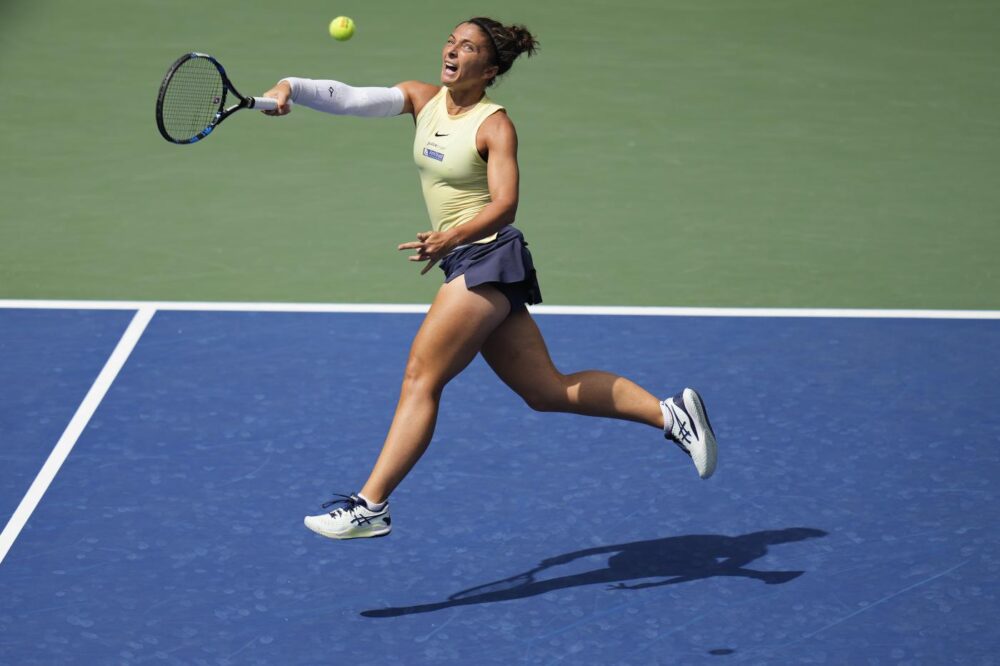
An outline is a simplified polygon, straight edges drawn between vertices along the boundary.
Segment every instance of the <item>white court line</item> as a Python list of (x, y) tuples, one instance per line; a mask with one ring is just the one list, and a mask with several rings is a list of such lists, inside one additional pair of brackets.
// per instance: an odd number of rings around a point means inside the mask
[[(755, 317), (949, 319), (1000, 320), (1000, 310), (929, 310), (907, 309), (780, 308), (667, 307), (590, 306), (530, 305), (532, 314), (580, 315), (674, 316), (679, 317)], [(425, 304), (350, 304), (296, 303), (216, 302), (136, 301), (53, 300), (0, 300), (0, 308), (104, 310), (134, 310), (146, 308), (169, 311), (252, 312), (312, 313), (378, 313), (382, 314), (413, 313), (425, 313), (430, 306)]]
[(56, 475), (131, 353), (155, 312), (155, 308), (144, 306), (139, 308), (128, 327), (74, 415), (48, 458), (0, 535), (0, 565), (10, 549)]

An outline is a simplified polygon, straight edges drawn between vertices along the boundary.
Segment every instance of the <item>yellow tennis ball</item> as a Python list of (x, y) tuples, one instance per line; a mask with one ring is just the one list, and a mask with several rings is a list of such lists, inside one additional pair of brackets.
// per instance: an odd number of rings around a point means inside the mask
[(332, 20), (329, 25), (329, 32), (332, 37), (339, 41), (345, 41), (350, 39), (353, 35), (355, 31), (355, 22), (350, 18), (343, 15)]

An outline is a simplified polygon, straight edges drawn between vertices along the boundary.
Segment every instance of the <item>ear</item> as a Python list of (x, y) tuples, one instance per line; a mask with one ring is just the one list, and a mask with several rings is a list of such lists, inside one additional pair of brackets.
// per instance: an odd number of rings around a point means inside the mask
[(486, 82), (488, 82), (493, 79), (498, 75), (499, 71), (499, 67), (495, 65), (486, 68), (483, 73), (483, 77)]

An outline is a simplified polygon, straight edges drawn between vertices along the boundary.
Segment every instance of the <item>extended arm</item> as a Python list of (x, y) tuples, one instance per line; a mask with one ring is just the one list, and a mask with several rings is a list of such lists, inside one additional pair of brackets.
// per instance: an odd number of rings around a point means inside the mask
[(282, 80), (263, 95), (278, 100), (278, 108), (273, 111), (264, 111), (269, 115), (284, 115), (291, 111), (290, 102), (320, 111), (337, 115), (347, 115), (365, 117), (386, 117), (399, 115), (404, 112), (405, 100), (404, 92), (399, 87), (354, 87), (335, 80), (321, 80), (290, 77)]

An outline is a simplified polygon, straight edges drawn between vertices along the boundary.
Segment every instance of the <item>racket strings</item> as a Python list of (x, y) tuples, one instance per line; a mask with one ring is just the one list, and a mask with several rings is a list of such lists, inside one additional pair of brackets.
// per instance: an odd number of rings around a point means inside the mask
[(174, 71), (164, 91), (162, 109), (162, 118), (164, 129), (174, 140), (185, 141), (194, 138), (212, 124), (223, 105), (224, 95), (224, 86), (222, 77), (214, 63), (204, 58), (196, 57), (187, 60)]

